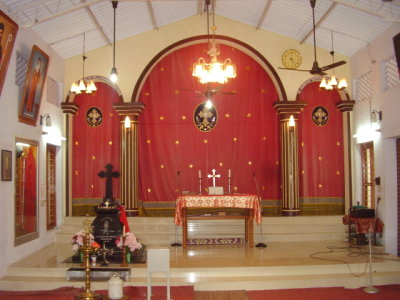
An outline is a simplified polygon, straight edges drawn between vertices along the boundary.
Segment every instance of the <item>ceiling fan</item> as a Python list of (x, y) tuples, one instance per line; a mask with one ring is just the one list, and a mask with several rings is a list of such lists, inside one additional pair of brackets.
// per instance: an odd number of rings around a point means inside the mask
[(313, 28), (314, 51), (314, 61), (311, 69), (309, 70), (299, 69), (287, 68), (277, 67), (280, 69), (290, 70), (299, 71), (303, 71), (308, 72), (313, 75), (322, 75), (320, 76), (326, 75), (325, 71), (329, 70), (347, 63), (344, 61), (340, 61), (321, 67), (319, 67), (316, 56), (316, 45), (315, 28), (316, 30), (315, 21), (315, 15), (314, 11), (316, 2), (316, 0), (310, 0), (310, 3), (312, 8)]

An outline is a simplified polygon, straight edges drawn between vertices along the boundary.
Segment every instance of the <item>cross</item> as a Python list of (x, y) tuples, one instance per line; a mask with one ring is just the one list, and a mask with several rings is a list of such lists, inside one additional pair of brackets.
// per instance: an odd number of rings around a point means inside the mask
[(212, 174), (208, 174), (207, 177), (209, 178), (213, 178), (213, 187), (215, 187), (215, 180), (216, 178), (220, 178), (221, 176), (220, 174), (216, 175), (215, 173), (216, 171), (214, 168), (212, 171)]
[(112, 178), (118, 178), (120, 174), (119, 172), (115, 171), (114, 172), (112, 171), (113, 167), (111, 164), (107, 164), (105, 167), (107, 171), (100, 171), (97, 175), (101, 178), (106, 178), (106, 191), (105, 200), (113, 202), (113, 197), (112, 182)]

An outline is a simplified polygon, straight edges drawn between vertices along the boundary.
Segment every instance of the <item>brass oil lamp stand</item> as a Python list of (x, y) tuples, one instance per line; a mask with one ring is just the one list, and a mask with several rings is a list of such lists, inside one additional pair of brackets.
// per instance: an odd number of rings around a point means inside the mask
[(86, 219), (83, 223), (83, 230), (84, 236), (83, 241), (83, 245), (80, 250), (83, 252), (85, 272), (85, 291), (76, 295), (76, 299), (81, 300), (103, 299), (103, 296), (101, 294), (91, 291), (90, 288), (91, 283), (90, 278), (90, 254), (96, 250), (90, 245), (90, 235), (92, 232), (92, 227), (90, 219)]

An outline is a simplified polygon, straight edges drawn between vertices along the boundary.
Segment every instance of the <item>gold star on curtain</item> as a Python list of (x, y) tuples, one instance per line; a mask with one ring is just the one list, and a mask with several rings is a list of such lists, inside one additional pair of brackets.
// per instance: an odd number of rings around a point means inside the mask
[(177, 145), (179, 145), (180, 141), (179, 143), (179, 140), (176, 140), (175, 143)]
[(94, 189), (94, 185), (93, 184), (89, 187), (92, 189)]
[(319, 161), (322, 161), (323, 158), (320, 156), (318, 158)]
[(146, 142), (147, 144), (151, 144), (151, 140), (149, 139), (147, 139)]
[(250, 118), (252, 115), (253, 114), (250, 113), (246, 114), (246, 117)]
[(165, 70), (164, 67), (160, 67), (160, 71), (164, 71)]
[(164, 169), (164, 165), (162, 163), (160, 166), (161, 169)]
[(204, 138), (203, 143), (207, 144), (205, 143), (208, 143), (208, 141), (209, 140), (205, 139)]
[(187, 117), (183, 115), (181, 118), (183, 119), (181, 120), (186, 120), (187, 118)]
[(221, 168), (223, 166), (223, 162), (220, 162), (219, 165)]
[(318, 184), (318, 188), (322, 188), (322, 184)]
[(111, 146), (113, 142), (111, 141), (109, 141), (109, 145)]
[(233, 139), (234, 142), (237, 142), (238, 140), (235, 136)]
[(193, 168), (193, 164), (189, 164), (189, 168)]
[(164, 120), (164, 116), (160, 116), (159, 120), (160, 118), (160, 120)]
[(250, 166), (254, 165), (253, 164), (252, 161), (249, 161), (248, 164)]
[(338, 140), (337, 145), (338, 146), (340, 146), (340, 142)]
[(267, 139), (267, 137), (265, 136), (261, 139), (264, 141), (268, 140)]
[(265, 89), (261, 89), (261, 93), (265, 93), (267, 91)]
[(75, 141), (75, 145), (79, 145), (79, 142), (77, 141)]
[(95, 155), (92, 155), (91, 159), (93, 160), (97, 160), (96, 159)]
[(338, 169), (336, 172), (337, 175), (340, 175), (340, 171)]
[(146, 91), (145, 96), (149, 96), (150, 94), (151, 93), (147, 92)]
[(113, 117), (114, 115), (111, 111), (110, 113), (110, 117)]
[(179, 90), (175, 90), (174, 92), (175, 94), (179, 94)]
[(229, 118), (230, 116), (230, 114), (228, 113), (224, 115), (226, 116), (224, 117)]
[(78, 170), (75, 170), (75, 175), (77, 176), (79, 174)]
[(151, 193), (151, 188), (147, 188), (147, 192), (150, 193)]

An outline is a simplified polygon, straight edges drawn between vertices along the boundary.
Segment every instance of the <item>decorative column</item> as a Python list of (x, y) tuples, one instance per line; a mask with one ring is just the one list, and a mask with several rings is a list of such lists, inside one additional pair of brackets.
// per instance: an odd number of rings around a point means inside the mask
[[(299, 179), (298, 156), (298, 126), (297, 122), (299, 113), (303, 110), (306, 104), (292, 101), (276, 102), (274, 106), (280, 117), (280, 130), (281, 152), (282, 191), (282, 216), (296, 216), (300, 214), (299, 191)], [(292, 115), (292, 121), (290, 119)]]
[[(121, 142), (120, 164), (121, 166), (121, 204), (125, 206), (127, 216), (139, 216), (139, 210), (138, 183), (138, 118), (144, 108), (144, 104), (139, 102), (129, 102), (127, 103), (117, 103), (113, 105), (114, 110), (118, 112), (119, 116), (121, 116), (120, 122)], [(130, 118), (126, 122), (126, 117)]]
[(77, 104), (67, 101), (73, 101), (73, 96), (69, 95), (66, 101), (61, 103), (61, 107), (64, 114), (66, 114), (65, 125), (66, 131), (64, 135), (68, 137), (66, 143), (67, 144), (65, 152), (65, 186), (66, 212), (66, 216), (72, 216), (72, 158), (71, 160), (72, 152), (72, 121), (72, 117), (75, 116), (79, 108)]
[(352, 140), (351, 122), (351, 118), (350, 113), (352, 112), (355, 102), (354, 100), (350, 100), (346, 96), (347, 100), (340, 101), (335, 104), (338, 110), (343, 113), (343, 117), (344, 149), (344, 160), (345, 192), (345, 199), (349, 199), (345, 203), (345, 212), (349, 211), (349, 209), (353, 203), (352, 172), (352, 157), (351, 153), (353, 138)]

